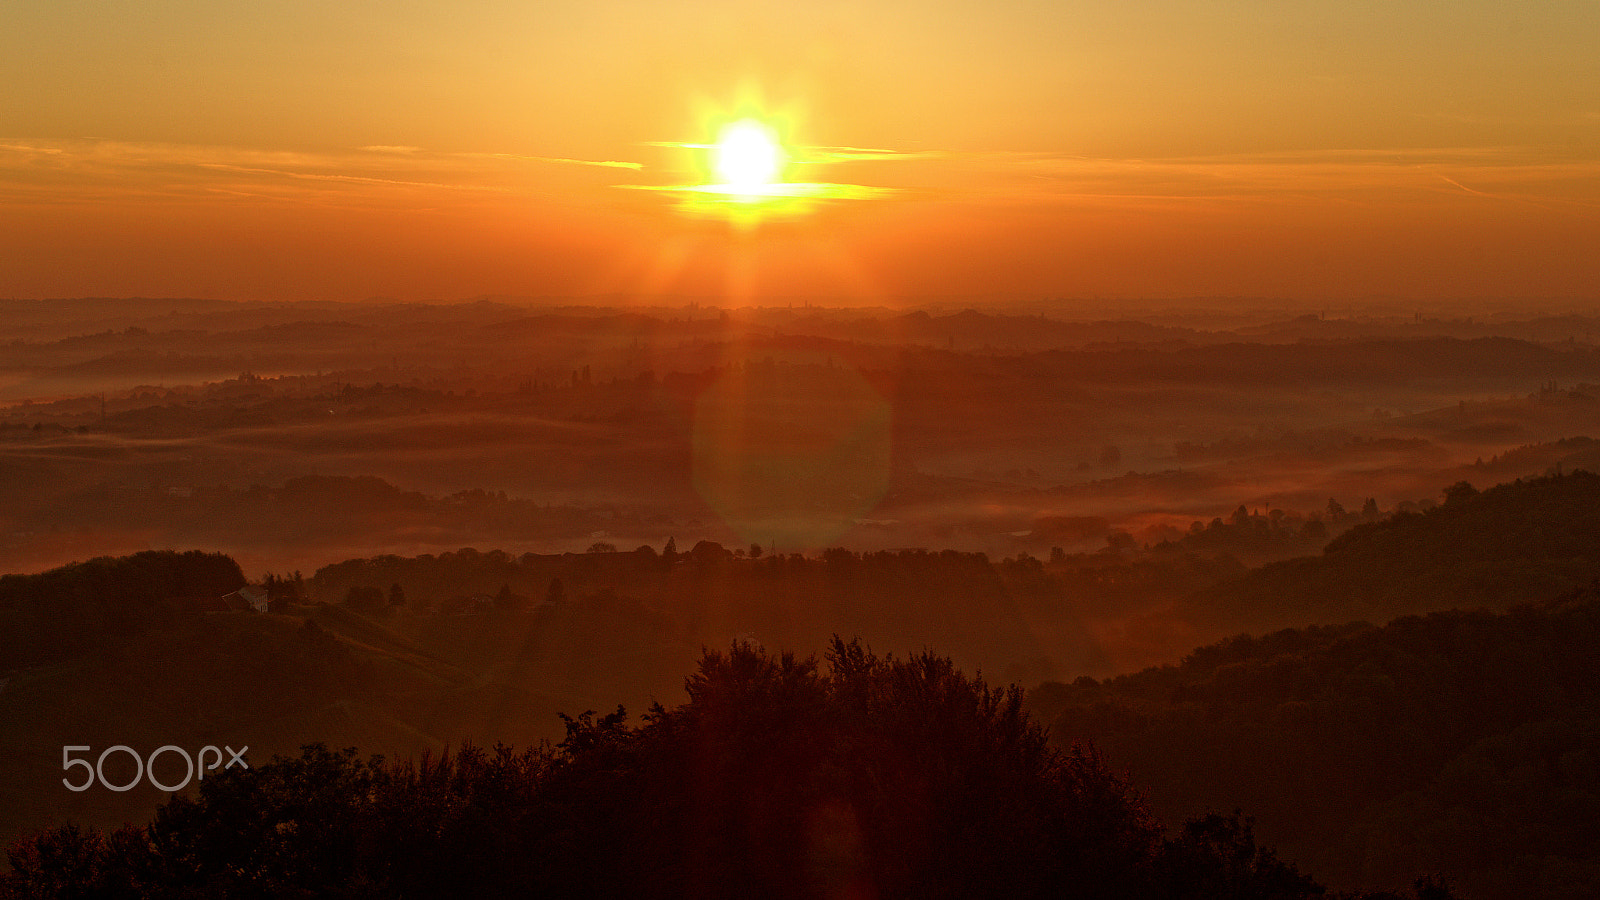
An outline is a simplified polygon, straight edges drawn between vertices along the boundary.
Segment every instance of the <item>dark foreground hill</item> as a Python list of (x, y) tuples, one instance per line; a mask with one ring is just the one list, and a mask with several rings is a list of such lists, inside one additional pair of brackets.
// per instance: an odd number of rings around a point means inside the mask
[(122, 558), (101, 557), (32, 575), (0, 574), (0, 631), (6, 638), (0, 645), (0, 671), (54, 662), (74, 655), (102, 651), (107, 645), (156, 626), (165, 625), (246, 584), (238, 563), (225, 554), (202, 552), (146, 551)]
[[(8, 854), (15, 871), (0, 883), (0, 896), (240, 897), (891, 897), (1302, 898), (1323, 895), (1323, 888), (1258, 845), (1238, 817), (1206, 816), (1169, 837), (1144, 810), (1132, 788), (1087, 751), (1054, 749), (1024, 712), (1019, 689), (992, 689), (933, 654), (885, 660), (835, 638), (825, 675), (814, 662), (742, 646), (705, 656), (687, 684), (689, 701), (670, 710), (656, 705), (632, 728), (623, 713), (570, 719), (561, 745), (524, 751), (465, 749), (452, 759), (391, 766), (312, 746), (301, 757), (209, 779), (197, 797), (168, 801), (151, 824), (104, 834), (66, 825), (21, 841)], [(1433, 882), (1418, 882), (1418, 897), (1449, 896)]]
[(1479, 606), (1503, 610), (1520, 603), (1553, 598), (1600, 577), (1600, 474), (1579, 471), (1505, 483), (1479, 492), (1464, 481), (1446, 490), (1446, 502), (1423, 513), (1400, 513), (1377, 522), (1359, 525), (1330, 542), (1321, 555), (1267, 564), (1232, 583), (1209, 588), (1189, 604), (1197, 620), (1243, 624), (1259, 629), (1357, 620), (1386, 621), (1394, 616)]
[(1181, 664), (1106, 680), (1044, 685), (1029, 697), (1034, 712), (1051, 718), (1055, 735), (1092, 740), (1111, 762), (1148, 787), (1154, 807), (1172, 817), (1237, 804), (1257, 815), (1261, 834), (1295, 860), (1337, 884), (1394, 884), (1418, 870), (1442, 872), (1465, 896), (1479, 898), (1588, 898), (1600, 895), (1600, 587), (1600, 582), (1566, 597), (1497, 614), (1480, 610), (1402, 617), (1381, 628), (1364, 624), (1285, 630), (1257, 638), (1243, 636), (1197, 650)]

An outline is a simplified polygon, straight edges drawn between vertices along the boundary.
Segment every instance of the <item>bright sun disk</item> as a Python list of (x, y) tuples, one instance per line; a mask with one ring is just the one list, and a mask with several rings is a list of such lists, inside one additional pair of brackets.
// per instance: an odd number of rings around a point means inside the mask
[(782, 171), (785, 155), (772, 129), (755, 120), (746, 119), (724, 126), (720, 132), (714, 151), (714, 168), (717, 176), (724, 184), (744, 190), (757, 191), (778, 181)]

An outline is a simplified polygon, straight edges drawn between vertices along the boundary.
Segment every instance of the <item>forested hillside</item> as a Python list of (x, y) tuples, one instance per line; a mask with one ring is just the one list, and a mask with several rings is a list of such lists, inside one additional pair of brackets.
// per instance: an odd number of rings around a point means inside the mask
[(1191, 606), (1198, 621), (1237, 622), (1253, 629), (1359, 620), (1382, 622), (1397, 615), (1483, 606), (1501, 610), (1529, 600), (1552, 598), (1600, 577), (1600, 475), (1579, 471), (1511, 481), (1480, 492), (1464, 481), (1445, 490), (1445, 502), (1422, 513), (1398, 513), (1380, 521), (1359, 525), (1329, 543), (1322, 554), (1265, 565), (1235, 582), (1204, 591)]
[(0, 575), (0, 632), (7, 638), (0, 645), (0, 671), (51, 662), (123, 640), (152, 626), (169, 623), (246, 584), (237, 562), (223, 554), (201, 552), (146, 551), (125, 558), (102, 557), (33, 575)]
[[(1238, 806), (1259, 816), (1259, 831), (1286, 855), (1337, 884), (1394, 884), (1418, 870), (1443, 872), (1464, 896), (1486, 898), (1581, 898), (1600, 894), (1600, 719), (1600, 588), (1598, 583), (1561, 598), (1504, 612), (1452, 611), (1403, 617), (1381, 627), (1364, 624), (1284, 630), (1259, 637), (1243, 636), (1196, 650), (1180, 664), (1105, 680), (1043, 685), (1029, 696), (1034, 711), (1049, 720), (1057, 741), (1093, 741), (1113, 767), (1127, 767), (1163, 814), (1181, 816)], [(1373, 535), (1403, 534), (1413, 523), (1403, 522)]]

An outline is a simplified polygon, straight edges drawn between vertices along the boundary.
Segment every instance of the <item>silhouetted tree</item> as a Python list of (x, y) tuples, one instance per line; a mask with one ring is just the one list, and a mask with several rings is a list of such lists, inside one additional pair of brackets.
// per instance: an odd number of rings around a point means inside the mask
[(766, 652), (748, 644), (706, 654), (687, 683), (688, 702), (670, 709), (655, 704), (634, 728), (623, 711), (565, 717), (567, 735), (557, 747), (528, 750), (462, 748), (456, 755), (391, 766), (313, 744), (298, 757), (209, 777), (194, 796), (173, 797), (148, 825), (105, 835), (66, 825), (22, 840), (9, 853), (13, 871), (0, 878), (0, 897), (602, 897), (789, 898), (860, 895), (894, 898), (1223, 898), (1301, 900), (1322, 894), (1322, 888), (1256, 845), (1248, 821), (1211, 815), (1165, 837), (1130, 786), (1086, 748), (1057, 749), (1025, 714), (1019, 689), (990, 687), (929, 652), (898, 661), (835, 638), (823, 673), (816, 660)]
[(1468, 482), (1463, 480), (1456, 483), (1445, 489), (1444, 494), (1444, 502), (1448, 505), (1460, 504), (1471, 499), (1479, 494), (1478, 490)]
[(1160, 864), (1160, 877), (1168, 895), (1221, 900), (1271, 900), (1321, 895), (1325, 891), (1314, 880), (1279, 860), (1271, 849), (1258, 846), (1255, 840), (1252, 819), (1242, 818), (1236, 809), (1230, 817), (1212, 813), (1186, 823), (1178, 836), (1166, 841)]
[(502, 584), (493, 601), (496, 608), (506, 610), (515, 610), (523, 608), (526, 604), (526, 598), (512, 591), (509, 584)]
[(1346, 518), (1348, 514), (1345, 508), (1335, 498), (1329, 498), (1326, 508), (1326, 514), (1329, 522), (1336, 525), (1342, 523)]

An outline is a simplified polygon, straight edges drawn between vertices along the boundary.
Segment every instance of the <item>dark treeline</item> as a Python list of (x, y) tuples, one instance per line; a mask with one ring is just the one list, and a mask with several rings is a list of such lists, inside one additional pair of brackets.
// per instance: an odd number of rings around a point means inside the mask
[(36, 665), (91, 648), (200, 609), (205, 604), (246, 584), (238, 563), (225, 554), (190, 551), (148, 551), (121, 558), (102, 557), (32, 575), (0, 575), (0, 645), (0, 669)]
[(104, 480), (63, 495), (57, 502), (28, 511), (21, 520), (35, 531), (91, 530), (104, 521), (108, 509), (133, 517), (146, 526), (197, 537), (197, 542), (249, 539), (269, 544), (290, 535), (299, 542), (346, 539), (354, 531), (401, 533), (445, 529), (477, 535), (503, 536), (507, 540), (553, 539), (585, 529), (592, 531), (603, 527), (641, 531), (646, 529), (637, 513), (625, 515), (613, 506), (598, 504), (591, 507), (545, 503), (477, 489), (436, 496), (402, 489), (379, 477), (306, 475), (291, 478), (278, 485), (253, 484), (239, 489), (223, 485), (174, 487), (157, 481), (139, 487)]
[[(816, 662), (741, 646), (706, 654), (687, 686), (689, 701), (670, 709), (655, 704), (635, 727), (623, 713), (572, 717), (560, 745), (526, 750), (464, 748), (454, 756), (393, 766), (316, 746), (250, 771), (230, 771), (205, 782), (198, 795), (167, 801), (151, 823), (106, 834), (66, 824), (15, 843), (0, 889), (8, 897), (751, 897), (879, 896), (888, 897), (1304, 898), (1325, 895), (1323, 887), (1255, 842), (1250, 823), (1235, 816), (1203, 815), (1169, 835), (1145, 810), (1133, 788), (1088, 750), (1053, 748), (1023, 710), (1020, 690), (991, 688), (929, 652), (898, 661), (834, 639), (824, 673)], [(1412, 896), (1436, 900), (1450, 896), (1441, 883), (1421, 878)]]
[[(1462, 379), (1486, 378), (1521, 371), (1550, 371), (1567, 378), (1591, 372), (1600, 358), (1591, 347), (1567, 351), (1507, 338), (1462, 340), (1451, 338), (1424, 338), (1413, 340), (1302, 341), (1292, 344), (1257, 344), (1235, 343), (1209, 347), (1186, 347), (1168, 351), (1142, 348), (1136, 351), (1112, 350), (1080, 354), (1085, 362), (1093, 361), (1092, 370), (1107, 376), (1142, 377), (1169, 383), (1184, 383), (1195, 378), (1226, 383), (1246, 383), (1253, 373), (1269, 371), (1288, 382), (1337, 383), (1351, 381), (1396, 382), (1428, 372), (1445, 372)], [(1073, 355), (1057, 351), (1045, 355), (1057, 358), (1066, 366)]]
[[(470, 550), (409, 558), (382, 556), (323, 567), (310, 581), (319, 600), (342, 602), (353, 588), (391, 593), (397, 585), (411, 607), (439, 611), (468, 609), (472, 594), (518, 609), (551, 598), (554, 583), (577, 610), (596, 597), (633, 611), (626, 621), (658, 627), (695, 642), (717, 642), (748, 631), (781, 646), (817, 646), (836, 628), (943, 648), (964, 661), (1033, 659), (1066, 675), (1105, 673), (1110, 660), (1130, 658), (1128, 648), (1088, 639), (1085, 626), (1139, 617), (1159, 610), (1164, 623), (1199, 636), (1186, 647), (1238, 630), (1368, 620), (1480, 605), (1498, 609), (1559, 595), (1600, 576), (1600, 476), (1584, 471), (1515, 481), (1480, 492), (1463, 482), (1445, 490), (1445, 502), (1423, 511), (1380, 515), (1370, 499), (1359, 511), (1334, 503), (1317, 519), (1262, 514), (1245, 509), (1145, 551), (1124, 533), (1112, 532), (1099, 552), (992, 560), (985, 554), (913, 550), (858, 553), (836, 548), (814, 557), (702, 543), (692, 552), (633, 551), (521, 556)], [(1247, 570), (1235, 558), (1266, 546), (1314, 547), (1325, 522), (1342, 532), (1321, 553)], [(1032, 673), (1021, 666), (1003, 673), (1025, 681)]]
[[(1095, 638), (1088, 620), (1119, 619), (1180, 598), (1245, 571), (1236, 560), (1181, 550), (1144, 555), (1118, 543), (1101, 552), (1038, 558), (1025, 553), (995, 561), (982, 553), (910, 550), (857, 553), (837, 547), (815, 556), (773, 554), (757, 547), (731, 549), (702, 541), (689, 551), (657, 553), (654, 549), (518, 556), (470, 549), (416, 557), (385, 556), (347, 561), (320, 569), (308, 582), (316, 600), (344, 603), (359, 597), (403, 596), (406, 613), (448, 618), (475, 615), (502, 622), (535, 612), (550, 624), (552, 640), (598, 641), (609, 646), (652, 643), (667, 638), (698, 647), (748, 633), (773, 646), (819, 646), (839, 627), (902, 648), (938, 645), (963, 662), (1024, 682), (1112, 669), (1118, 647), (1103, 647)], [(472, 630), (470, 618), (450, 627), (454, 631)], [(1171, 649), (1180, 652), (1198, 642), (1190, 639)]]
[[(771, 351), (801, 349), (873, 356), (886, 349), (946, 358), (952, 351), (1019, 357), (1031, 368), (1049, 368), (1091, 379), (1097, 377), (1248, 382), (1269, 369), (1291, 380), (1390, 382), (1445, 373), (1470, 379), (1544, 372), (1546, 377), (1580, 377), (1600, 372), (1600, 358), (1591, 346), (1565, 344), (1567, 337), (1594, 330), (1592, 320), (1542, 329), (1510, 327), (1500, 334), (1440, 334), (1449, 329), (1377, 329), (1365, 334), (1329, 334), (1329, 327), (1305, 325), (1298, 334), (1210, 332), (1130, 321), (1071, 323), (1036, 317), (990, 316), (969, 312), (934, 318), (921, 313), (885, 320), (743, 312), (736, 315), (705, 310), (690, 316), (549, 313), (532, 317), (437, 307), (421, 318), (400, 313), (383, 320), (364, 310), (322, 321), (300, 320), (240, 328), (246, 322), (213, 321), (210, 328), (151, 329), (135, 326), (38, 342), (13, 340), (6, 349), (23, 364), (62, 373), (165, 373), (205, 375), (248, 367), (309, 371), (332, 362), (365, 366), (389, 363), (397, 351), (411, 364), (446, 366), (473, 353), (503, 353), (534, 340), (608, 349), (642, 343), (711, 349), (731, 342)], [(452, 339), (418, 344), (419, 336)]]
[(1566, 597), (1502, 613), (1455, 611), (1400, 618), (1381, 628), (1363, 624), (1286, 630), (1255, 638), (1244, 636), (1196, 650), (1181, 664), (1106, 680), (1044, 685), (1030, 695), (1030, 706), (1062, 737), (1093, 740), (1113, 765), (1127, 766), (1169, 816), (1236, 803), (1258, 815), (1262, 832), (1292, 858), (1338, 884), (1392, 884), (1419, 869), (1444, 872), (1465, 896), (1489, 898), (1580, 898), (1600, 894), (1600, 740), (1600, 582)]

